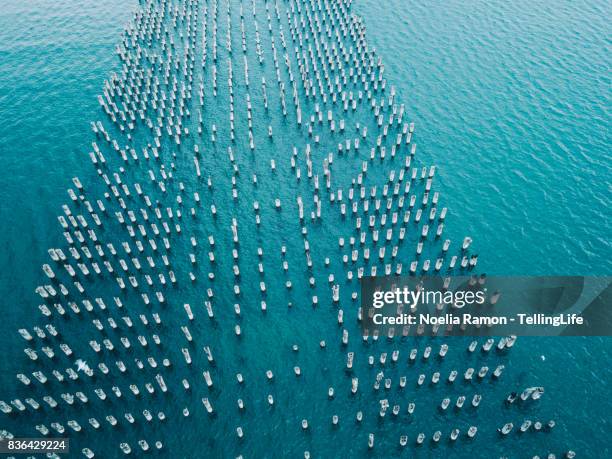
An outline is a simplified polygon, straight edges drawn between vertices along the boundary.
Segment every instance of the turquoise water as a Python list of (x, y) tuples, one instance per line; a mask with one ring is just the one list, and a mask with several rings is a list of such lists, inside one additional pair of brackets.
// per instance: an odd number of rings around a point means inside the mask
[[(113, 50), (136, 3), (109, 1), (56, 2), (44, 0), (28, 2), (4, 2), (0, 11), (0, 155), (0, 166), (4, 172), (2, 176), (3, 204), (0, 208), (0, 240), (3, 279), (0, 283), (0, 294), (9, 305), (32, 300), (30, 293), (38, 278), (38, 270), (26, 268), (31, 265), (39, 265), (46, 256), (46, 249), (62, 239), (61, 233), (55, 230), (57, 212), (66, 195), (67, 179), (73, 174), (94, 176), (95, 171), (82, 159), (90, 142), (89, 120), (94, 119), (99, 110), (96, 97), (107, 74), (119, 64)], [(6, 330), (14, 330), (30, 318), (31, 309), (15, 307), (4, 319)]]
[[(177, 362), (164, 375), (174, 395), (125, 401), (131, 411), (163, 409), (169, 418), (164, 423), (139, 421), (92, 433), (86, 418), (121, 412), (120, 401), (105, 404), (90, 397), (90, 406), (51, 416), (37, 413), (37, 422), (77, 418), (85, 431), (70, 434), (78, 448), (89, 445), (99, 457), (119, 457), (119, 441), (163, 440), (165, 454), (186, 458), (207, 446), (210, 457), (279, 457), (309, 449), (315, 457), (396, 456), (399, 434), (408, 433), (411, 446), (417, 433), (479, 424), (477, 441), (428, 445), (413, 452), (416, 457), (485, 457), (534, 455), (576, 449), (581, 457), (606, 456), (609, 408), (610, 348), (608, 339), (522, 339), (508, 355), (478, 357), (465, 354), (466, 341), (451, 339), (448, 358), (411, 367), (402, 364), (385, 368), (387, 378), (407, 374), (410, 382), (421, 372), (441, 371), (502, 362), (508, 367), (499, 383), (414, 388), (388, 397), (417, 401), (416, 416), (377, 420), (378, 398), (368, 395), (377, 367), (370, 369), (363, 357), (400, 347), (404, 362), (411, 347), (425, 348), (426, 342), (350, 344), (361, 360), (355, 365), (362, 391), (356, 398), (349, 395), (344, 365), (347, 349), (340, 345), (336, 310), (327, 306), (312, 309), (297, 221), (287, 207), (308, 188), (281, 170), (256, 188), (249, 186), (251, 171), (268, 178), (270, 159), (304, 142), (280, 120), (277, 94), (269, 114), (258, 113), (254, 124), (260, 136), (256, 156), (250, 156), (243, 136), (234, 149), (241, 172), (239, 203), (231, 203), (226, 145), (211, 146), (207, 130), (201, 142), (211, 152), (202, 163), (216, 184), (210, 192), (195, 179), (186, 146), (176, 160), (178, 174), (190, 189), (200, 189), (206, 205), (216, 200), (220, 216), (182, 224), (196, 233), (205, 258), (206, 235), (214, 232), (218, 247), (217, 285), (232, 284), (230, 255), (220, 256), (231, 245), (230, 218), (237, 215), (242, 239), (243, 338), (233, 336), (232, 293), (218, 289), (218, 320), (210, 325), (202, 307), (207, 266), (202, 262), (199, 285), (186, 282), (169, 292), (159, 333), (165, 346), (152, 354)], [(605, 215), (610, 199), (609, 133), (609, 55), (605, 5), (573, 4), (554, 9), (531, 2), (520, 7), (494, 2), (475, 6), (397, 3), (385, 10), (365, 0), (352, 6), (365, 20), (368, 41), (383, 59), (389, 84), (394, 84), (415, 125), (419, 164), (437, 164), (436, 186), (450, 210), (446, 233), (457, 245), (465, 234), (472, 235), (482, 271), (510, 274), (609, 274), (609, 222)], [(88, 121), (102, 118), (95, 98), (110, 70), (120, 68), (113, 49), (136, 4), (108, 2), (10, 4), (0, 12), (0, 144), (4, 203), (0, 210), (3, 279), (0, 292), (9, 308), (2, 325), (4, 345), (18, 357), (2, 364), (2, 399), (29, 396), (13, 374), (34, 367), (21, 351), (23, 342), (14, 330), (29, 323), (38, 303), (32, 291), (41, 281), (40, 264), (47, 261), (46, 248), (64, 243), (56, 221), (71, 176), (79, 175), (86, 188), (99, 195), (104, 189), (86, 155), (93, 137)], [(510, 419), (519, 424), (523, 417), (558, 420), (556, 430), (500, 440), (494, 429)], [(530, 410), (504, 409), (501, 402), (510, 389), (544, 384), (546, 397)], [(335, 255), (341, 220), (327, 215), (321, 224), (310, 227), (310, 244)], [(91, 349), (80, 343), (95, 331), (89, 319), (74, 317), (63, 332), (65, 339), (87, 359), (96, 359)], [(196, 312), (192, 369), (186, 368), (177, 343), (185, 341), (178, 326), (187, 322), (181, 305), (189, 301)], [(208, 366), (200, 347), (209, 344), (215, 354), (213, 403), (218, 414), (211, 420), (199, 400), (208, 393), (200, 373)], [(479, 409), (442, 414), (435, 408), (444, 396), (470, 395), (482, 391), (484, 400)], [(270, 311), (260, 314), (255, 248), (264, 247)], [(294, 287), (288, 295), (280, 281), (280, 244), (287, 243)], [(32, 421), (20, 415), (2, 419), (0, 427), (24, 435), (36, 435)], [(174, 242), (176, 277), (187, 278), (189, 243)], [(203, 112), (208, 127), (228, 105), (227, 94), (222, 92)], [(132, 370), (120, 382), (127, 399), (127, 380), (145, 384), (156, 372)], [(225, 4), (220, 4), (219, 63), (224, 61)], [(262, 201), (262, 229), (253, 228), (252, 199)], [(266, 51), (270, 53), (264, 13), (258, 16)], [(239, 364), (248, 383), (240, 390), (233, 375)], [(116, 283), (95, 282), (92, 293), (116, 289)], [(99, 376), (95, 383), (80, 386), (110, 388), (115, 382)], [(275, 78), (268, 53), (264, 73), (271, 87)], [(338, 181), (346, 187), (353, 172), (334, 171)], [(346, 322), (354, 341), (358, 329), (352, 313)], [(239, 416), (234, 400), (239, 393), (248, 409)], [(376, 449), (367, 452), (368, 432), (376, 432)], [(184, 394), (179, 383), (188, 376), (195, 388)], [(309, 419), (311, 430), (303, 434), (298, 423), (303, 416)], [(327, 276), (317, 279), (317, 293), (323, 298)], [(271, 198), (279, 196), (284, 204), (280, 213), (272, 208)], [(269, 384), (262, 375), (268, 367), (274, 369), (275, 381)], [(257, 82), (258, 70), (250, 53), (251, 80)], [(364, 423), (356, 425), (353, 418), (358, 409), (364, 410)], [(267, 123), (273, 124), (274, 140), (264, 139)], [(246, 436), (238, 442), (234, 430), (240, 423)], [(184, 404), (192, 407), (189, 419), (179, 415)], [(335, 385), (337, 397), (328, 401), (327, 387)], [(304, 374), (297, 380), (291, 369), (298, 363)], [(234, 48), (239, 51), (239, 29), (233, 29)], [(264, 399), (271, 392), (277, 401), (272, 409)], [(329, 418), (340, 415), (340, 426), (333, 429)], [(236, 100), (244, 98), (244, 88), (236, 87)], [(143, 176), (143, 171), (129, 171), (132, 180)], [(321, 338), (329, 342), (327, 350), (318, 349)], [(332, 269), (342, 271), (342, 264), (334, 258)], [(124, 301), (136, 313), (146, 309)], [(237, 20), (238, 2), (233, 2), (233, 21)], [(300, 344), (299, 354), (290, 350), (292, 343)], [(121, 234), (111, 224), (108, 236)], [(220, 138), (228, 132), (220, 123)], [(345, 158), (353, 167), (361, 161)]]
[(367, 19), (369, 39), (383, 57), (398, 90), (417, 123), (422, 155), (444, 169), (441, 180), (454, 216), (455, 227), (477, 236), (478, 248), (485, 255), (481, 266), (488, 272), (503, 274), (608, 274), (611, 268), (610, 225), (609, 210), (611, 202), (610, 119), (611, 102), (610, 81), (610, 3), (602, 1), (566, 1), (470, 2), (420, 2), (388, 1), (388, 6), (368, 15), (379, 2), (365, 0), (354, 5)]

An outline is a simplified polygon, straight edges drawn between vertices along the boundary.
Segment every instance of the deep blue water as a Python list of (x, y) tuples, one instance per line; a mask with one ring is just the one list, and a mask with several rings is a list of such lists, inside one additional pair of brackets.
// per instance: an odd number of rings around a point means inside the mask
[[(425, 348), (426, 342), (413, 340), (398, 345), (353, 343), (362, 390), (357, 399), (350, 397), (343, 364), (347, 350), (340, 345), (334, 308), (311, 308), (301, 249), (292, 238), (300, 229), (287, 209), (307, 186), (280, 172), (256, 189), (248, 186), (251, 170), (266, 178), (270, 158), (277, 158), (302, 140), (281, 121), (269, 54), (265, 72), (275, 104), (269, 115), (256, 114), (255, 127), (264, 138), (267, 124), (273, 124), (275, 140), (258, 142), (257, 156), (251, 157), (243, 135), (234, 149), (241, 172), (241, 202), (231, 203), (226, 147), (211, 145), (208, 130), (200, 142), (211, 153), (202, 164), (216, 185), (210, 193), (194, 178), (191, 156), (177, 157), (178, 174), (190, 189), (200, 189), (206, 206), (215, 199), (220, 213), (215, 221), (204, 214), (198, 224), (185, 221), (205, 247), (207, 234), (216, 233), (218, 269), (219, 320), (210, 326), (203, 307), (206, 266), (201, 266), (201, 284), (183, 283), (169, 294), (160, 333), (164, 346), (152, 355), (176, 362), (165, 378), (174, 385), (172, 398), (157, 393), (150, 399), (126, 402), (135, 415), (144, 408), (166, 411), (168, 421), (102, 428), (94, 434), (86, 418), (121, 412), (122, 403), (103, 404), (90, 395), (90, 408), (53, 416), (39, 414), (36, 423), (78, 418), (84, 432), (71, 434), (77, 449), (90, 446), (98, 457), (119, 457), (119, 441), (163, 440), (165, 455), (193, 457), (197, 441), (209, 449), (210, 457), (279, 457), (309, 449), (315, 457), (395, 456), (400, 433), (408, 433), (411, 446), (417, 433), (478, 424), (477, 441), (424, 446), (413, 453), (418, 457), (528, 457), (573, 449), (582, 457), (605, 457), (609, 424), (610, 341), (606, 339), (520, 339), (509, 355), (467, 356), (465, 340), (449, 340), (450, 352), (445, 361), (387, 367), (386, 377), (408, 374), (410, 390), (389, 396), (418, 402), (414, 418), (376, 420), (378, 396), (370, 396), (372, 380), (379, 368), (370, 369), (364, 357), (399, 347), (404, 362), (411, 347)], [(415, 4), (393, 0), (386, 9), (372, 1), (360, 0), (352, 8), (366, 20), (368, 42), (384, 60), (388, 84), (394, 84), (415, 128), (419, 164), (437, 164), (436, 186), (449, 210), (446, 233), (457, 245), (465, 234), (473, 236), (481, 270), (501, 274), (608, 274), (610, 270), (610, 202), (609, 119), (610, 103), (608, 6), (604, 2), (507, 4), (502, 2), (479, 3), (469, 8), (459, 2)], [(88, 121), (102, 118), (96, 99), (109, 72), (120, 68), (114, 48), (136, 3), (83, 1), (77, 4), (66, 2), (10, 2), (0, 10), (0, 149), (3, 203), (0, 208), (1, 294), (5, 308), (1, 341), (9, 358), (2, 362), (2, 400), (29, 396), (13, 375), (34, 367), (21, 350), (24, 343), (15, 330), (41, 318), (33, 289), (43, 280), (39, 267), (48, 260), (46, 249), (64, 244), (56, 218), (73, 175), (99, 194), (103, 189), (87, 156), (93, 136)], [(507, 368), (499, 383), (414, 388), (413, 381), (420, 372), (459, 370), (503, 361)], [(229, 226), (234, 215), (245, 230), (242, 242), (243, 337), (238, 341), (233, 333), (230, 255), (221, 250), (231, 245)], [(287, 244), (289, 261), (299, 272), (288, 295), (276, 274), (267, 274), (269, 313), (260, 314), (255, 272), (256, 246), (265, 248), (267, 268), (280, 270), (280, 244)], [(558, 421), (554, 431), (500, 439), (494, 429), (509, 419), (519, 423), (524, 418)], [(546, 397), (528, 410), (504, 409), (501, 401), (510, 390), (531, 385), (545, 385)], [(85, 342), (95, 330), (90, 319), (76, 317), (65, 324), (64, 339), (94, 362), (95, 356)], [(181, 304), (189, 302), (196, 312), (194, 368), (185, 368), (178, 343), (185, 341), (178, 326), (187, 323)], [(208, 393), (200, 373), (208, 366), (200, 347), (209, 344), (216, 355), (214, 405), (219, 414), (211, 420), (199, 400)], [(311, 229), (311, 243), (335, 255), (341, 221), (330, 216)], [(435, 409), (443, 397), (482, 392), (484, 400), (479, 409), (442, 414)], [(13, 415), (0, 421), (0, 427), (23, 436), (37, 434), (30, 419)], [(192, 268), (186, 257), (190, 247), (175, 242), (176, 271), (183, 279)], [(228, 104), (223, 91), (203, 112), (207, 128)], [(224, 62), (225, 2), (220, 2), (219, 62)], [(262, 230), (253, 229), (251, 200), (262, 201)], [(129, 383), (149, 381), (156, 372), (131, 370)], [(377, 447), (369, 454), (366, 445), (368, 432), (376, 432)], [(99, 281), (91, 288), (96, 294), (118, 288)], [(248, 383), (239, 390), (234, 375), (239, 365)], [(348, 170), (333, 172), (345, 187), (353, 175)], [(244, 397), (247, 411), (238, 416), (234, 398)], [(265, 14), (257, 17), (269, 53)], [(282, 198), (283, 212), (272, 210), (270, 196)], [(179, 383), (186, 376), (195, 388), (184, 394)], [(273, 384), (261, 377), (268, 367), (276, 372)], [(365, 410), (363, 425), (353, 423), (356, 410)], [(300, 418), (310, 419), (310, 433), (300, 431)], [(100, 378), (96, 385), (108, 390), (115, 382)], [(242, 424), (246, 437), (238, 442), (234, 428)], [(189, 419), (179, 415), (184, 404), (192, 407)], [(273, 392), (276, 406), (270, 409), (264, 397)], [(327, 387), (335, 385), (337, 397), (328, 401)], [(340, 414), (340, 426), (332, 429), (330, 416)], [(357, 329), (351, 312), (349, 324), (353, 341)], [(316, 290), (322, 298), (326, 279), (321, 277)], [(234, 47), (239, 49), (239, 29), (233, 27)], [(296, 380), (291, 368), (300, 366), (304, 374)], [(321, 338), (330, 343), (325, 351), (318, 349)], [(289, 348), (294, 342), (301, 347), (297, 355)], [(237, 87), (236, 100), (244, 96), (244, 88)], [(342, 263), (335, 259), (331, 267), (341, 271)], [(136, 181), (143, 171), (127, 172)], [(239, 2), (232, 2), (236, 22)], [(220, 137), (228, 133), (219, 121)], [(126, 399), (128, 383), (121, 382)], [(346, 158), (353, 167), (361, 162)]]

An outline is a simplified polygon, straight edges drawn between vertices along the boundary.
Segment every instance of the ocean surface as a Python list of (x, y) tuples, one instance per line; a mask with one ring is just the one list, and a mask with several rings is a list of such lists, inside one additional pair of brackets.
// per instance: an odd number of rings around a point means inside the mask
[(379, 2), (366, 0), (355, 3), (355, 9), (367, 19), (369, 41), (382, 55), (400, 95), (416, 122), (422, 155), (442, 168), (441, 181), (449, 207), (453, 212), (453, 227), (476, 237), (478, 249), (483, 255), (481, 269), (492, 274), (566, 274), (609, 275), (612, 264), (610, 212), (612, 191), (611, 132), (611, 28), (608, 20), (612, 6), (606, 1), (532, 1), (418, 2), (391, 0), (378, 9)]
[[(164, 441), (164, 450), (147, 454), (162, 457), (236, 457), (298, 457), (306, 449), (315, 457), (383, 457), (407, 455), (396, 446), (401, 433), (409, 434), (410, 457), (529, 457), (574, 450), (583, 458), (609, 457), (611, 342), (608, 338), (520, 338), (509, 354), (469, 355), (464, 351), (470, 340), (450, 339), (447, 359), (416, 364), (422, 370), (401, 365), (385, 367), (385, 376), (396, 378), (408, 371), (410, 388), (401, 403), (414, 399), (418, 405), (413, 417), (377, 419), (378, 397), (369, 396), (369, 379), (359, 380), (362, 390), (357, 401), (339, 387), (330, 402), (326, 388), (346, 378), (343, 364), (347, 350), (339, 345), (336, 310), (308, 306), (274, 309), (271, 305), (287, 301), (283, 283), (268, 275), (268, 315), (245, 313), (241, 323), (245, 335), (237, 342), (232, 329), (218, 325), (191, 329), (200, 352), (193, 351), (194, 369), (180, 365), (183, 335), (178, 326), (187, 322), (182, 305), (188, 301), (205, 322), (204, 287), (183, 284), (169, 294), (162, 337), (165, 347), (154, 356), (176, 362), (166, 378), (177, 390), (171, 398), (158, 393), (150, 400), (134, 402), (133, 412), (163, 410), (169, 419), (93, 430), (86, 422), (94, 414), (100, 421), (110, 412), (121, 418), (122, 401), (104, 404), (90, 395), (90, 406), (73, 409), (84, 431), (71, 433), (74, 457), (87, 445), (100, 457), (120, 457), (119, 442), (128, 440), (138, 458), (138, 438)], [(436, 187), (449, 211), (445, 233), (456, 244), (469, 234), (481, 273), (513, 275), (608, 275), (612, 266), (610, 221), (612, 169), (610, 158), (610, 4), (602, 1), (568, 2), (416, 2), (355, 0), (351, 9), (364, 19), (368, 43), (383, 60), (388, 85), (394, 85), (410, 121), (414, 121), (419, 164), (437, 166)], [(0, 229), (0, 295), (2, 299), (0, 400), (31, 396), (14, 376), (35, 368), (23, 352), (24, 342), (16, 330), (41, 320), (35, 287), (44, 281), (40, 265), (49, 262), (47, 249), (65, 244), (57, 219), (74, 175), (86, 186), (105, 191), (88, 156), (94, 136), (88, 122), (103, 118), (96, 98), (110, 72), (121, 70), (115, 48), (138, 3), (120, 1), (7, 1), (0, 6)], [(255, 248), (261, 246), (280, 264), (279, 245), (299, 230), (295, 221), (269, 207), (262, 209), (263, 231), (240, 243), (249, 254), (240, 260), (256, 264)], [(493, 368), (501, 362), (507, 367), (499, 382), (460, 383), (450, 387), (414, 387), (412, 380), (420, 373), (459, 371), (486, 364)], [(256, 126), (274, 125), (275, 143), (262, 145), (255, 160), (236, 154), (245, 180), (250, 180), (250, 169), (263, 173), (278, 150), (284, 147), (277, 103), (269, 114), (253, 120)], [(230, 228), (232, 212), (224, 212), (222, 189), (230, 187), (225, 156), (216, 155), (206, 166), (215, 184), (219, 219), (194, 229), (204, 247), (207, 232)], [(209, 418), (200, 401), (207, 387), (183, 394), (179, 383), (184, 376), (203, 387), (202, 370), (207, 364), (200, 347), (209, 344), (216, 355), (214, 405), (218, 416)], [(0, 427), (20, 436), (39, 436), (32, 424), (72, 418), (46, 409), (34, 421), (22, 414), (0, 415)], [(415, 434), (475, 425), (480, 427), (476, 440), (414, 446)], [(91, 320), (80, 317), (67, 324), (62, 333), (76, 353), (94, 359), (86, 342), (93, 331)], [(500, 438), (495, 429), (510, 420), (520, 424), (523, 418), (558, 421), (553, 431)], [(442, 414), (436, 408), (443, 397), (483, 392), (483, 403), (478, 409)], [(505, 407), (502, 402), (509, 391), (538, 384), (547, 388), (543, 399), (529, 407)], [(295, 202), (295, 185), (282, 175), (279, 182), (261, 182), (254, 198), (275, 195), (284, 203)], [(225, 414), (236, 412), (234, 374), (240, 366), (247, 382), (241, 393), (248, 407), (240, 419), (246, 438), (237, 441), (235, 420)], [(338, 248), (333, 229), (340, 221), (324, 219), (324, 225), (312, 229), (311, 244)], [(311, 295), (305, 277), (294, 280), (292, 296), (296, 306)], [(231, 286), (230, 257), (219, 254), (218, 284)], [(410, 340), (400, 346), (403, 362), (411, 348), (439, 347), (441, 340)], [(203, 115), (207, 124), (214, 122), (228, 95), (221, 94)], [(362, 357), (398, 347), (381, 342), (368, 344)], [(192, 269), (185, 260), (188, 249), (175, 248), (184, 260), (175, 264), (178, 278)], [(217, 300), (229, 309), (219, 314), (219, 325), (233, 316), (230, 294)], [(225, 38), (225, 1), (220, 1), (219, 48)], [(240, 225), (252, 216), (251, 206), (234, 208)], [(130, 377), (140, 385), (155, 375), (131, 370)], [(290, 266), (303, 264), (303, 255), (289, 246)], [(376, 375), (363, 358), (356, 363), (356, 372)], [(367, 433), (376, 432), (376, 449), (367, 450)], [(305, 434), (298, 425), (302, 416), (310, 420), (311, 428)], [(256, 282), (245, 275), (243, 290), (257, 289)], [(267, 367), (275, 370), (272, 384), (261, 377)], [(364, 422), (355, 424), (355, 410), (364, 409)], [(223, 248), (231, 242), (228, 232), (216, 243)], [(290, 369), (299, 364), (303, 375), (297, 380)], [(341, 425), (333, 428), (329, 417), (338, 413)], [(264, 397), (273, 392), (276, 406), (269, 407)], [(339, 180), (349, 183), (350, 175), (335, 170)], [(266, 19), (261, 5), (260, 26), (264, 36)], [(188, 419), (179, 414), (185, 404), (192, 413)], [(258, 313), (258, 300), (244, 299)], [(234, 46), (239, 49), (239, 32), (234, 31)], [(101, 381), (110, 397), (111, 382)], [(288, 131), (286, 145), (297, 142)], [(240, 2), (233, 1), (234, 22)], [(319, 349), (319, 340), (328, 341), (326, 350)], [(94, 291), (104, 291), (106, 285), (99, 282)], [(272, 90), (273, 74), (266, 74)]]

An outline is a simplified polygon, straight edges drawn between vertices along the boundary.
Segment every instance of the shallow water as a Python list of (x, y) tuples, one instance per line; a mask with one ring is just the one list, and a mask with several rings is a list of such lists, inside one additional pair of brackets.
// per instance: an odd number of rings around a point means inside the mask
[[(479, 425), (477, 440), (425, 445), (409, 453), (418, 457), (484, 457), (532, 455), (576, 449), (581, 457), (606, 456), (610, 348), (608, 339), (520, 339), (510, 354), (466, 355), (467, 340), (449, 340), (450, 351), (445, 360), (406, 365), (408, 349), (428, 346), (429, 340), (408, 340), (399, 344), (356, 342), (358, 329), (351, 304), (344, 312), (352, 339), (349, 349), (341, 345), (336, 309), (327, 301), (313, 309), (297, 221), (291, 211), (297, 193), (307, 194), (306, 179), (300, 186), (282, 164), (288, 161), (291, 146), (305, 143), (280, 117), (277, 94), (271, 93), (270, 114), (255, 109), (254, 127), (259, 136), (255, 155), (250, 154), (243, 135), (233, 147), (241, 174), (239, 201), (231, 201), (226, 142), (211, 144), (208, 130), (200, 142), (207, 153), (201, 167), (214, 178), (211, 192), (196, 179), (186, 145), (177, 154), (177, 174), (189, 190), (200, 189), (204, 210), (214, 199), (220, 211), (216, 220), (204, 214), (194, 223), (185, 214), (182, 226), (199, 237), (198, 255), (206, 257), (206, 235), (214, 233), (217, 246), (216, 321), (209, 321), (204, 308), (206, 261), (195, 267), (201, 281), (192, 285), (185, 279), (190, 269), (188, 240), (173, 242), (173, 262), (180, 286), (167, 292), (167, 305), (160, 308), (164, 326), (135, 324), (139, 334), (159, 333), (163, 341), (159, 350), (136, 349), (135, 333), (130, 352), (120, 348), (116, 332), (105, 331), (116, 343), (115, 358), (169, 357), (174, 366), (162, 372), (173, 394), (131, 397), (126, 384), (150, 382), (159, 370), (130, 368), (125, 378), (111, 367), (112, 379), (98, 374), (91, 383), (80, 380), (64, 390), (57, 382), (46, 383), (56, 391), (89, 390), (90, 405), (69, 408), (57, 397), (62, 411), (43, 409), (31, 419), (19, 414), (1, 418), (0, 426), (23, 436), (36, 434), (34, 423), (78, 419), (84, 431), (71, 434), (75, 452), (87, 445), (101, 457), (118, 457), (120, 441), (163, 440), (165, 454), (187, 458), (207, 447), (209, 457), (280, 457), (310, 449), (314, 457), (381, 457), (398, 454), (399, 434), (408, 433), (411, 446), (417, 433)], [(609, 272), (609, 224), (601, 210), (609, 207), (608, 114), (609, 108), (602, 6), (586, 5), (549, 11), (532, 2), (517, 11), (496, 1), (472, 10), (449, 4), (446, 11), (433, 4), (419, 6), (401, 2), (382, 12), (375, 2), (360, 1), (353, 8), (366, 19), (368, 41), (384, 59), (388, 84), (395, 84), (411, 120), (416, 121), (417, 164), (438, 164), (437, 185), (443, 205), (450, 207), (446, 233), (457, 245), (465, 234), (473, 236), (483, 271), (510, 274), (564, 273), (601, 274)], [(86, 153), (93, 138), (88, 121), (102, 117), (95, 98), (110, 70), (119, 68), (114, 46), (134, 4), (84, 1), (77, 9), (66, 3), (11, 4), (0, 13), (0, 119), (0, 143), (4, 204), (0, 210), (3, 276), (0, 291), (10, 312), (4, 316), (2, 343), (17, 357), (3, 364), (2, 399), (32, 396), (13, 376), (36, 368), (21, 351), (24, 342), (14, 330), (40, 318), (33, 289), (43, 280), (39, 268), (48, 247), (63, 244), (56, 218), (71, 176), (79, 175), (89, 194), (104, 192)], [(451, 368), (494, 366), (502, 362), (508, 367), (499, 382), (442, 384), (415, 388), (416, 375), (440, 370), (443, 380)], [(400, 363), (384, 367), (385, 377), (409, 376), (406, 390), (379, 396), (370, 388), (380, 364), (370, 369), (364, 357), (400, 347)], [(334, 255), (331, 271), (341, 272), (337, 235), (351, 233), (341, 218), (327, 214), (321, 223), (309, 226), (311, 245)], [(233, 292), (220, 286), (233, 284), (230, 223), (234, 215), (239, 221), (243, 337), (233, 335)], [(90, 318), (82, 313), (63, 322), (63, 337), (79, 355), (96, 363), (96, 355), (85, 343), (95, 331)], [(500, 439), (494, 430), (509, 419), (518, 424), (525, 418), (558, 421), (554, 431)], [(527, 408), (504, 408), (502, 401), (509, 391), (532, 385), (546, 386), (544, 399)], [(178, 343), (186, 343), (178, 325), (188, 324), (182, 305), (190, 302), (196, 316), (191, 368), (184, 364)], [(436, 407), (444, 397), (483, 393), (481, 407), (442, 414)], [(268, 313), (260, 313), (256, 247), (264, 247)], [(344, 363), (348, 349), (357, 352), (354, 373), (360, 375), (360, 393), (351, 397)], [(228, 103), (226, 92), (221, 91), (203, 111), (206, 127), (216, 121)], [(201, 346), (210, 345), (218, 362), (211, 370), (216, 386), (209, 392), (200, 375), (208, 366)], [(361, 162), (351, 156), (343, 158), (346, 169), (333, 171), (339, 186), (347, 186)], [(125, 407), (139, 420), (112, 430), (102, 419), (110, 411), (120, 418)], [(402, 404), (402, 415), (378, 420), (378, 398)], [(283, 285), (280, 246), (287, 243), (293, 289), (287, 293)], [(268, 59), (263, 72), (275, 90), (264, 14), (258, 17)], [(87, 287), (94, 297), (115, 294), (117, 284), (106, 279)], [(147, 423), (139, 413), (145, 408), (166, 411), (167, 421)], [(133, 315), (152, 312), (129, 294), (124, 302)], [(253, 225), (252, 200), (261, 201), (262, 229)], [(199, 400), (210, 396), (218, 415), (209, 417)], [(225, 2), (220, 3), (219, 37), (225, 36)], [(92, 387), (104, 387), (110, 398), (105, 402), (95, 399)], [(327, 288), (325, 276), (318, 278), (315, 292), (323, 299)], [(115, 400), (109, 389), (114, 383), (123, 387), (123, 400)], [(93, 415), (104, 424), (96, 434), (86, 421)], [(249, 184), (252, 171), (269, 179), (254, 187)], [(418, 404), (414, 417), (405, 414), (405, 404), (412, 399)], [(128, 169), (125, 181), (142, 179), (142, 171)], [(367, 450), (367, 433), (376, 433), (376, 449)], [(245, 375), (246, 385), (238, 388), (234, 365)], [(194, 389), (184, 393), (179, 380), (188, 377)], [(235, 398), (244, 398), (247, 410), (239, 416)], [(298, 421), (306, 416), (311, 424), (309, 432), (302, 432)], [(278, 172), (270, 177), (269, 158), (277, 158)], [(353, 418), (358, 409), (364, 410), (364, 423), (357, 425)], [(281, 198), (283, 211), (273, 210), (271, 197)], [(242, 424), (246, 437), (238, 442), (234, 428)], [(219, 42), (220, 63), (226, 60), (223, 38)], [(268, 367), (276, 373), (273, 383), (263, 377)], [(109, 224), (107, 237), (121, 237), (117, 229)], [(273, 125), (274, 140), (266, 139), (266, 124)], [(338, 413), (341, 426), (332, 428), (330, 417)], [(244, 99), (244, 87), (236, 87), (235, 100)], [(327, 387), (335, 385), (336, 398), (328, 400)], [(272, 409), (264, 399), (269, 392), (276, 398)], [(251, 80), (257, 82), (258, 71), (253, 58)], [(179, 415), (183, 406), (190, 406), (190, 418)], [(219, 123), (219, 139), (227, 135), (227, 127)], [(303, 370), (300, 379), (292, 374), (296, 363)], [(372, 179), (386, 174), (372, 166)], [(239, 48), (239, 30), (233, 30), (235, 48)], [(325, 271), (320, 259), (315, 261), (318, 275)], [(313, 152), (320, 164), (325, 148)], [(320, 339), (328, 340), (328, 348), (319, 350)], [(240, 2), (232, 2), (234, 22)], [(247, 16), (251, 41), (252, 17)], [(117, 320), (123, 312), (112, 309)]]

